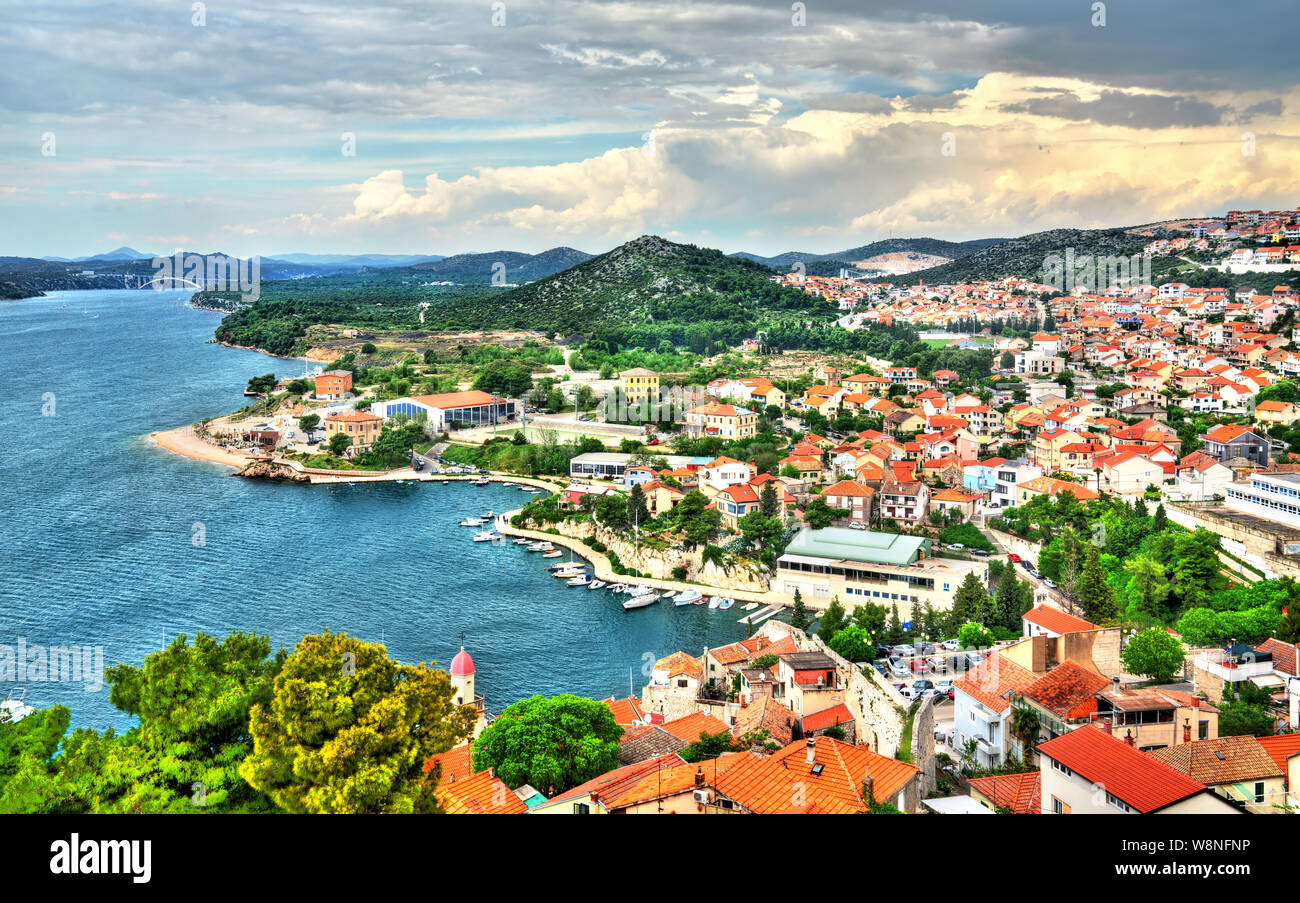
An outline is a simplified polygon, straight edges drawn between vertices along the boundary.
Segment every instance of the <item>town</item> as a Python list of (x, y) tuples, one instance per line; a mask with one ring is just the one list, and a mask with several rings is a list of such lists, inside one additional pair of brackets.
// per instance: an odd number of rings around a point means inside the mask
[[(706, 812), (1283, 813), (1300, 806), (1300, 588), (1300, 295), (1294, 285), (1244, 286), (1241, 276), (1297, 260), (1300, 211), (1241, 211), (1185, 224), (1185, 237), (1152, 241), (1130, 267), (1099, 260), (1088, 272), (1122, 280), (1061, 287), (1022, 279), (930, 285), (786, 273), (771, 278), (821, 299), (853, 344), (842, 352), (786, 350), (772, 334), (731, 347), (624, 349), (587, 337), (546, 336), (449, 352), (404, 345), (355, 329), (350, 350), (302, 375), (253, 379), (249, 407), (172, 437), (174, 449), (239, 466), (243, 475), (316, 483), (513, 481), (532, 494), (518, 509), (477, 520), (474, 540), (519, 543), (556, 558), (564, 547), (584, 560), (551, 567), (572, 586), (623, 593), (627, 618), (649, 604), (740, 606), (748, 640), (657, 659), (639, 695), (603, 700), (610, 767), (559, 784), (493, 758), (493, 733), (509, 725), (474, 694), (474, 662), (463, 648), (450, 674), (476, 713), (475, 740), (429, 760), (446, 811), (481, 813)], [(1203, 258), (1201, 285), (1150, 277), (1152, 258)]]

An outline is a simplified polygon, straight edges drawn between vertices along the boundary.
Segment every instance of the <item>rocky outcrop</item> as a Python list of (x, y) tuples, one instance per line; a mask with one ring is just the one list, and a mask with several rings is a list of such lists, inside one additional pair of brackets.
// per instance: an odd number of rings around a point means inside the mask
[(265, 461), (256, 461), (250, 463), (236, 472), (235, 476), (306, 483), (311, 482), (310, 476), (282, 463)]
[(720, 565), (713, 561), (702, 563), (702, 549), (698, 547), (689, 551), (677, 548), (660, 549), (637, 546), (634, 542), (590, 521), (563, 521), (553, 525), (529, 524), (531, 528), (544, 530), (552, 526), (563, 536), (579, 539), (594, 539), (604, 544), (625, 567), (632, 568), (650, 578), (670, 580), (678, 579), (672, 572), (679, 567), (686, 567), (685, 580), (727, 590), (766, 593), (769, 589), (769, 582), (763, 568), (754, 562), (737, 559), (727, 565)]

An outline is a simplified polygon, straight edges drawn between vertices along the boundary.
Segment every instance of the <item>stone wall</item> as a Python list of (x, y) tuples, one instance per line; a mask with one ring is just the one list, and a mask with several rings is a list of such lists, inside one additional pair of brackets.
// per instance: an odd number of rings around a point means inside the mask
[(885, 682), (873, 668), (868, 668), (866, 674), (828, 647), (820, 637), (804, 637), (800, 631), (795, 637), (800, 647), (822, 652), (835, 661), (838, 671), (846, 680), (846, 702), (857, 723), (857, 739), (859, 744), (868, 746), (881, 755), (896, 757), (905, 727), (904, 714), (909, 704), (892, 685)]
[[(934, 733), (934, 710), (933, 697), (925, 697), (919, 704), (914, 717), (910, 751), (913, 762), (920, 770), (918, 793), (921, 798), (925, 798), (937, 785)], [(908, 811), (915, 811), (915, 806), (911, 806)]]

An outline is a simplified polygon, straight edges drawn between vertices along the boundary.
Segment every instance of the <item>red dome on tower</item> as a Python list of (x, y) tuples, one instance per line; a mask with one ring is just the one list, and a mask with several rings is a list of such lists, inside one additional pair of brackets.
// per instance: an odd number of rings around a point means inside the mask
[(450, 672), (451, 676), (465, 676), (475, 674), (475, 666), (472, 659), (462, 646), (460, 650), (451, 661)]

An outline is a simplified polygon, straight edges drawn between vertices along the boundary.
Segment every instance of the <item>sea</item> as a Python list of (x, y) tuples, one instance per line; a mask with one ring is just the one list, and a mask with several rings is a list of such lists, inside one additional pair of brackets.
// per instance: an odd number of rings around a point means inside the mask
[[(457, 484), (314, 486), (235, 478), (230, 468), (180, 457), (155, 446), (147, 435), (244, 407), (243, 387), (256, 374), (300, 375), (304, 363), (208, 343), (222, 314), (189, 307), (189, 291), (70, 291), (0, 304), (0, 456), (6, 480), (0, 496), (0, 663), (6, 647), (40, 657), (50, 647), (79, 647), (111, 664), (135, 663), (182, 635), (254, 632), (289, 650), (304, 636), (329, 629), (383, 644), (398, 661), (447, 663), (463, 644), (476, 664), (476, 687), (493, 713), (524, 697), (572, 693), (593, 698), (638, 696), (655, 660), (679, 649), (695, 654), (746, 636), (738, 607), (725, 611), (666, 603), (627, 612), (609, 591), (569, 587), (548, 575), (541, 557), (511, 543), (476, 543), (458, 522), (468, 515), (515, 509), (532, 497), (514, 486)], [(39, 680), (15, 673), (0, 692), (37, 707), (69, 705), (74, 727), (129, 729), (135, 718), (113, 708), (102, 680)]]

